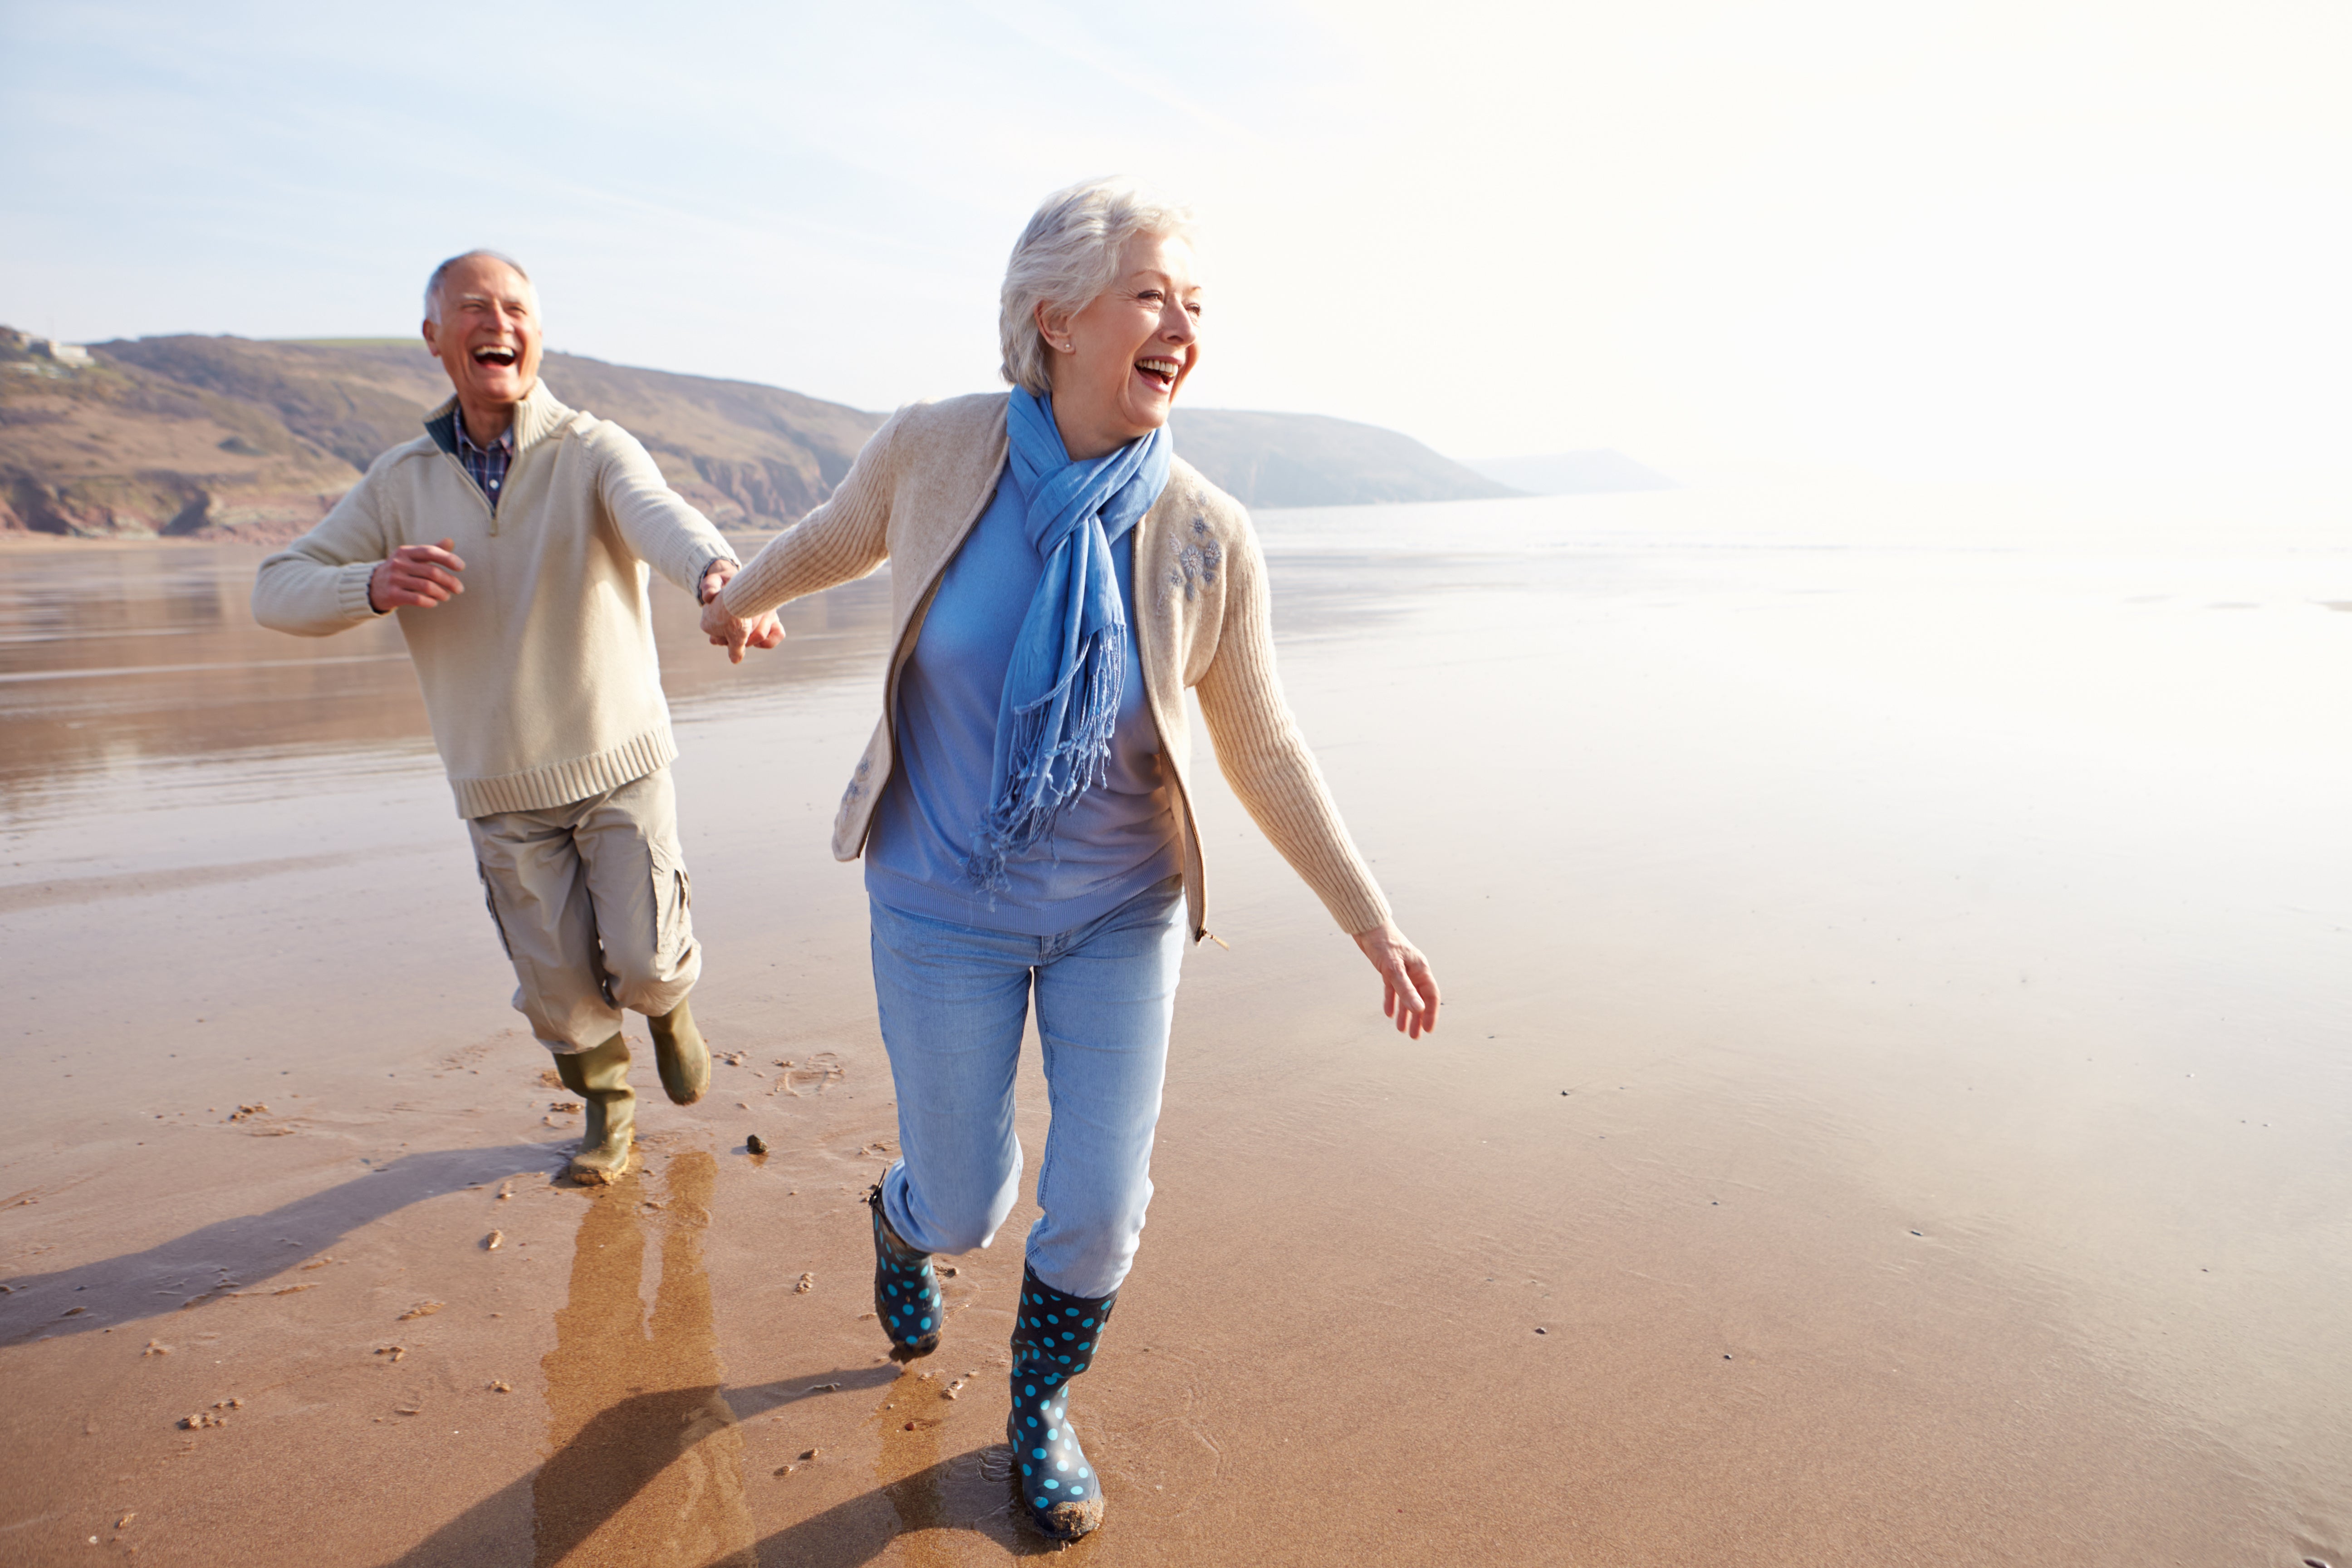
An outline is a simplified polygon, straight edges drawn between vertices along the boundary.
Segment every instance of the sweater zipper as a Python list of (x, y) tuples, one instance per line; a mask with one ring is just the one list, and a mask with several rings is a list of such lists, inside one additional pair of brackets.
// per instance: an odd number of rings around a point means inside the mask
[(457, 468), (467, 488), (485, 507), (488, 522), (488, 533), (495, 538), (499, 533), (496, 505), (485, 494), (460, 460), (453, 454), (444, 451), (441, 456)]

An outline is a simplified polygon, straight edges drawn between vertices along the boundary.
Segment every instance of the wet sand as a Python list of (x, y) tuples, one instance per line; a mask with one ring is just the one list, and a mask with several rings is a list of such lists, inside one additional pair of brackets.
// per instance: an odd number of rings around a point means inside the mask
[[(2352, 634), (2352, 557), (2333, 550), (1860, 549), (1843, 523), (1743, 532), (1693, 496), (1270, 514), (1286, 679), (1352, 825), (1447, 987), (1444, 1029), (1416, 1045), (1385, 1031), (1361, 961), (1205, 773), (1213, 943), (1188, 957), (1145, 1247), (1103, 1358), (1073, 1400), (1112, 1510), (1078, 1557), (1129, 1563), (2296, 1563), (2352, 1558), (2352, 1060), (2343, 1047), (2352, 921), (2351, 744), (2340, 718)], [(890, 1082), (873, 1025), (858, 873), (824, 851), (835, 798), (870, 723), (886, 594), (871, 582), (790, 610), (787, 648), (733, 671), (693, 644), (673, 595), (662, 627), (705, 977), (696, 1008), (725, 1064), (701, 1106), (669, 1107), (640, 1051), (642, 1172), (600, 1194), (554, 1183), (575, 1124), (526, 1033), (391, 628), (310, 644), (258, 632), (243, 611), (256, 552), (230, 547), (0, 548), (0, 912), (13, 1081), (0, 1151), (0, 1563), (956, 1564), (1050, 1552), (1006, 1517), (1000, 1381), (1026, 1205), (989, 1249), (955, 1260), (944, 1348), (905, 1369), (881, 1357), (860, 1194), (893, 1148)], [(1034, 1173), (1045, 1121), (1033, 1063), (1020, 1127)]]

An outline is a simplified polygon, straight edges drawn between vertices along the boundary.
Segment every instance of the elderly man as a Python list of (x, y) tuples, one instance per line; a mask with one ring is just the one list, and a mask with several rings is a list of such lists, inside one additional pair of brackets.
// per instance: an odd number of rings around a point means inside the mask
[[(710, 1058), (687, 1004), (699, 973), (668, 766), (676, 753), (647, 607), (648, 566), (707, 605), (737, 570), (738, 558), (709, 521), (671, 489), (642, 446), (616, 425), (562, 405), (538, 378), (541, 332), (535, 290), (520, 265), (478, 250), (441, 263), (426, 286), (423, 339), (448, 373), (455, 395), (426, 418), (424, 436), (383, 454), (312, 531), (262, 563), (252, 603), (259, 623), (295, 635), (325, 636), (397, 612), (460, 814), (467, 819), (490, 912), (520, 983), (512, 1001), (552, 1053), (562, 1082), (586, 1103), (586, 1131), (570, 1171), (582, 1183), (608, 1184), (626, 1172), (635, 1131), (623, 1009), (646, 1016), (664, 1089), (677, 1104), (692, 1104), (709, 1085)], [(772, 615), (712, 634), (739, 660), (744, 645), (772, 648), (783, 634)]]

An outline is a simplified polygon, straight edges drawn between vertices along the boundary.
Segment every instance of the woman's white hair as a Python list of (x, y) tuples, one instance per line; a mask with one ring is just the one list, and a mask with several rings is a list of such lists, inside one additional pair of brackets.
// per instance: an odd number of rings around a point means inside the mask
[(1048, 350), (1037, 322), (1037, 308), (1076, 310), (1092, 302), (1111, 286), (1126, 243), (1139, 234), (1192, 236), (1195, 219), (1190, 206), (1170, 200), (1124, 176), (1084, 181), (1050, 195), (1038, 207), (1012, 251), (1002, 289), (1000, 326), (1004, 379), (1040, 396), (1049, 392)]

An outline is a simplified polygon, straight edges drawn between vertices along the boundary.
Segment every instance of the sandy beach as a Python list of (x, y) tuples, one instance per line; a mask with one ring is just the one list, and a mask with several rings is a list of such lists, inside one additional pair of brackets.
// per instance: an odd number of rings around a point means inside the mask
[[(1071, 1560), (1132, 1564), (2331, 1564), (2352, 1559), (2352, 836), (2345, 832), (2352, 554), (2276, 539), (2120, 547), (2105, 536), (1934, 547), (1950, 531), (1672, 494), (1266, 513), (1286, 681), (1352, 827), (1447, 990), (1443, 1028), (1417, 1044), (1385, 1029), (1373, 976), (1204, 768), (1212, 942), (1187, 957), (1144, 1248), (1099, 1363), (1073, 1403), (1111, 1510)], [(257, 629), (245, 610), (257, 549), (12, 543), (0, 550), (0, 946), (8, 957), (0, 1176), (0, 1563), (841, 1565), (983, 1563), (1055, 1550), (1013, 1526), (1003, 1490), (1005, 1338), (1030, 1206), (953, 1268), (942, 1350), (901, 1368), (872, 1322), (864, 1192), (895, 1149), (891, 1082), (874, 1025), (860, 873), (826, 852), (835, 800), (874, 718), (887, 584), (872, 580), (787, 609), (785, 648), (734, 669), (694, 637), (682, 595), (660, 598), (684, 835), (707, 967), (695, 1008), (723, 1062), (703, 1104), (670, 1107), (639, 1050), (641, 1173), (601, 1192), (556, 1182), (578, 1123), (523, 1025), (394, 627), (310, 644)], [(1045, 1120), (1033, 1057), (1020, 1125), (1033, 1178)]]

